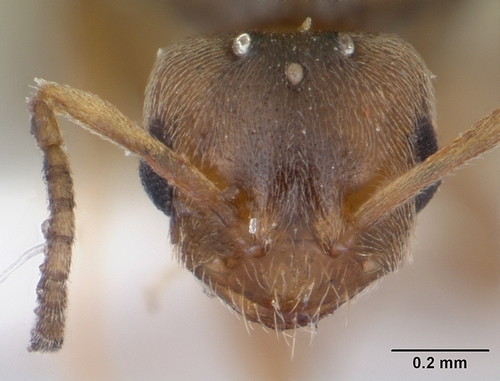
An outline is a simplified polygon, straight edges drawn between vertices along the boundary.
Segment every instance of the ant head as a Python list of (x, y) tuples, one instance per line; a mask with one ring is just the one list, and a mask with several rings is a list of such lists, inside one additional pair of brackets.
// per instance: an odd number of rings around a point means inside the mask
[(418, 55), (408, 44), (393, 36), (353, 33), (311, 32), (306, 29), (292, 34), (254, 33), (195, 38), (160, 52), (147, 92), (145, 123), (151, 134), (174, 151), (183, 155), (207, 177), (235, 210), (237, 222), (230, 227), (203, 203), (177, 192), (145, 163), (141, 163), (141, 175), (145, 186), (155, 204), (172, 217), (172, 238), (179, 246), (179, 258), (213, 293), (251, 320), (273, 328), (286, 329), (314, 323), (337, 308), (386, 273), (398, 268), (407, 254), (415, 212), (423, 208), (437, 188), (437, 182), (369, 223), (359, 224), (356, 213), (378, 190), (405, 173), (438, 149), (433, 127), (434, 109), (431, 75)]

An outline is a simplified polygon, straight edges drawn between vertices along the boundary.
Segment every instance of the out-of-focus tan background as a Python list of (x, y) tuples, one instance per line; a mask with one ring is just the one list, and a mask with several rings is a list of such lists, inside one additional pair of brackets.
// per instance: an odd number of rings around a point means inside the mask
[[(75, 126), (62, 123), (75, 178), (77, 199), (77, 238), (70, 288), (67, 335), (64, 350), (50, 355), (29, 354), (26, 349), (34, 320), (35, 290), (41, 258), (33, 259), (0, 285), (0, 380), (343, 380), (499, 380), (500, 326), (500, 148), (447, 179), (429, 206), (419, 215), (413, 264), (386, 278), (375, 291), (320, 322), (319, 330), (311, 346), (308, 333), (298, 332), (293, 361), (289, 344), (256, 326), (252, 333), (219, 302), (205, 296), (195, 279), (173, 262), (167, 245), (168, 220), (151, 204), (143, 192), (136, 172), (137, 160)], [(20, 253), (41, 241), (40, 225), (46, 217), (45, 189), (41, 177), (41, 158), (30, 135), (25, 103), (35, 76), (98, 93), (133, 119), (140, 122), (143, 92), (157, 49), (192, 34), (251, 29), (285, 23), (299, 25), (307, 15), (319, 26), (397, 33), (417, 47), (435, 76), (440, 144), (446, 144), (479, 118), (500, 105), (500, 0), (415, 1), (381, 0), (358, 2), (199, 1), (25, 1), (3, 0), (0, 5), (0, 268), (5, 269)], [(413, 369), (411, 354), (390, 354), (391, 348), (491, 348), (490, 354), (435, 354), (434, 358), (466, 358), (468, 370)], [(146, 307), (145, 289), (168, 268), (173, 281), (158, 299), (158, 310), (152, 314)]]

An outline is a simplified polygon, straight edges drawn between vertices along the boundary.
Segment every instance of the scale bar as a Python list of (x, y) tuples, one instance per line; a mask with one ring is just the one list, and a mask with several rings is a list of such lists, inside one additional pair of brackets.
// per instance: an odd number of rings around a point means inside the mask
[(480, 348), (462, 348), (464, 349), (456, 348), (397, 348), (395, 349), (391, 349), (391, 352), (490, 352), (490, 349)]

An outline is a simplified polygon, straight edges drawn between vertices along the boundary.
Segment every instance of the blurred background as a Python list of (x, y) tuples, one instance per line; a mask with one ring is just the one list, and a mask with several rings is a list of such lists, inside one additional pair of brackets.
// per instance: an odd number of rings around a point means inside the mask
[[(284, 338), (256, 327), (248, 335), (243, 322), (231, 314), (221, 303), (204, 295), (200, 284), (172, 260), (168, 240), (168, 220), (148, 201), (137, 175), (137, 159), (75, 126), (64, 122), (63, 129), (73, 171), (77, 198), (77, 235), (69, 292), (68, 325), (64, 347), (58, 354), (30, 354), (26, 350), (34, 321), (35, 289), (41, 257), (31, 260), (0, 285), (0, 380), (333, 380), (445, 380), (499, 380), (500, 326), (500, 176), (500, 148), (446, 179), (432, 202), (419, 216), (412, 264), (386, 277), (376, 290), (321, 321), (312, 345), (309, 333), (298, 331), (294, 351)], [(41, 175), (41, 157), (30, 134), (25, 102), (36, 76), (100, 94), (134, 120), (141, 122), (143, 92), (158, 49), (191, 35), (275, 27), (279, 25), (298, 26), (311, 15), (314, 27), (396, 33), (415, 45), (434, 74), (438, 115), (438, 135), (442, 146), (500, 104), (500, 0), (413, 1), (409, 0), (331, 1), (152, 1), (117, 0), (59, 1), (2, 0), (0, 10), (0, 271), (10, 265), (23, 251), (41, 242), (40, 224), (47, 218), (45, 189)], [(391, 348), (491, 348), (490, 354), (435, 354), (434, 358), (466, 358), (467, 370), (413, 369), (413, 354), (392, 354)], [(167, 271), (172, 282), (156, 299), (156, 310), (148, 308), (146, 292)]]

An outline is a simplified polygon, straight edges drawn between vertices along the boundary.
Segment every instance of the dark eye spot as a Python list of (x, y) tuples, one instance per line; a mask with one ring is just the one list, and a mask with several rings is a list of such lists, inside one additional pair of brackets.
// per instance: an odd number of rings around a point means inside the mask
[[(173, 189), (166, 180), (154, 172), (152, 168), (145, 162), (141, 161), (139, 165), (139, 173), (142, 184), (150, 199), (156, 207), (168, 216), (171, 216), (172, 210)], [(169, 147), (172, 147), (167, 136), (165, 136), (165, 128), (157, 123), (153, 123), (148, 127), (150, 134)]]
[[(434, 128), (430, 121), (426, 118), (422, 118), (419, 122), (415, 130), (414, 140), (415, 154), (418, 163), (423, 162), (428, 157), (438, 150), (437, 140)], [(434, 195), (441, 182), (440, 180), (425, 189), (415, 197), (415, 207), (417, 213), (424, 208)]]
[(154, 172), (150, 166), (142, 160), (139, 165), (139, 172), (142, 184), (150, 199), (156, 207), (168, 216), (170, 216), (172, 211), (172, 201), (173, 191), (172, 187), (168, 185), (167, 181)]

